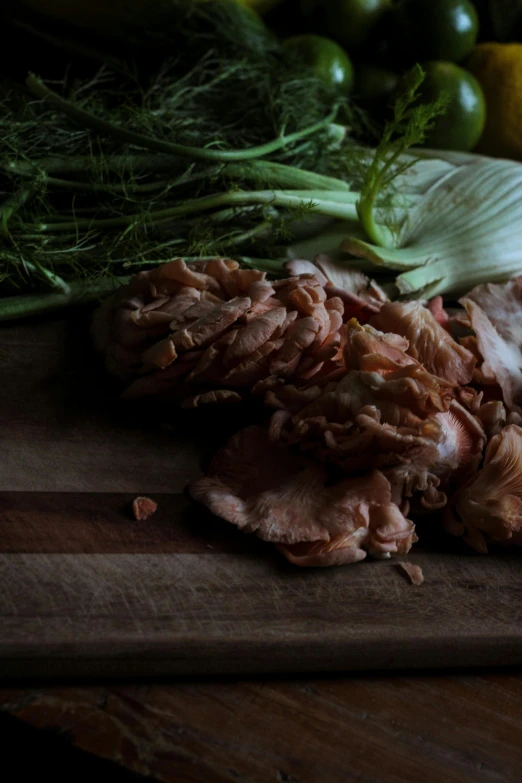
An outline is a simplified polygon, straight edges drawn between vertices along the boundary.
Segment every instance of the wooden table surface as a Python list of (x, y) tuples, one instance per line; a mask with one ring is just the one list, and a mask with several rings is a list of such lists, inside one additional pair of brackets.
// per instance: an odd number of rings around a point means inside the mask
[[(46, 739), (45, 747), (56, 750), (52, 773), (65, 755), (65, 743), (145, 778), (171, 783), (259, 783), (285, 781), (289, 783), (438, 783), (445, 782), (518, 783), (522, 780), (522, 671), (508, 668), (503, 670), (459, 671), (283, 677), (183, 679), (125, 682), (16, 683), (0, 685), (0, 711), (11, 727), (19, 725), (26, 753), (15, 757), (6, 728), (0, 720), (0, 745), (4, 760), (11, 758), (20, 765), (30, 763), (35, 734), (23, 734), (23, 725), (36, 727)], [(34, 340), (28, 340), (26, 327), (10, 327), (0, 348), (0, 372), (4, 366), (0, 437), (16, 424), (17, 435), (0, 452), (10, 491), (25, 491), (30, 483), (32, 491), (74, 491), (71, 460), (81, 436), (74, 422), (88, 421), (97, 405), (83, 377), (71, 369), (67, 391), (58, 369), (63, 361), (63, 350), (56, 345), (56, 334), (64, 335), (80, 357), (88, 350), (82, 337), (84, 324), (62, 321), (58, 328), (49, 323), (34, 324)], [(131, 492), (128, 458), (125, 472), (120, 471), (119, 454), (132, 448), (138, 426), (118, 429), (118, 444), (104, 486), (89, 487), (95, 457), (86, 450), (81, 456), (87, 491)], [(64, 402), (60, 421), (49, 422), (31, 390), (35, 381)], [(160, 436), (169, 444), (167, 434), (141, 433), (142, 447), (131, 463), (138, 475)], [(160, 471), (146, 492), (167, 492), (170, 478)], [(41, 355), (53, 357), (56, 372), (43, 374)], [(116, 780), (113, 766), (91, 776)], [(49, 462), (60, 465), (54, 477), (45, 476)], [(84, 755), (77, 758), (77, 772), (87, 769)], [(43, 773), (41, 757), (35, 752), (36, 771)], [(107, 442), (112, 442), (111, 426), (119, 428), (107, 420)], [(77, 402), (74, 412), (66, 405), (72, 394)], [(64, 779), (80, 780), (75, 772)]]
[(63, 737), (52, 741), (59, 747), (67, 742), (87, 752), (114, 761), (139, 775), (170, 783), (338, 783), (519, 783), (522, 778), (522, 675), (518, 671), (474, 673), (414, 674), (271, 679), (170, 681), (145, 683), (3, 688), (0, 692), (0, 708), (37, 728), (59, 730)]

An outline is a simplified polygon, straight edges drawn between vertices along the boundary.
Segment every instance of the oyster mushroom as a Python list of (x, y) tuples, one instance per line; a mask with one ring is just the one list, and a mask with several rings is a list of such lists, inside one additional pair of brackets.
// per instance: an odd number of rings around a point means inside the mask
[(264, 540), (275, 543), (280, 551), (294, 564), (306, 566), (324, 566), (351, 563), (364, 559), (368, 553), (378, 557), (388, 557), (394, 552), (407, 553), (415, 539), (413, 522), (406, 519), (391, 499), (391, 485), (381, 472), (375, 471), (358, 478), (346, 478), (332, 484), (326, 469), (319, 464), (287, 448), (281, 448), (271, 443), (265, 430), (258, 427), (249, 427), (235, 435), (216, 456), (206, 476), (191, 483), (190, 492), (194, 499), (205, 504), (213, 513), (236, 525), (245, 532), (254, 533)]
[(447, 502), (447, 491), (477, 470), (486, 436), (480, 421), (455, 398), (455, 385), (430, 373), (405, 351), (410, 347), (407, 339), (392, 333), (383, 333), (369, 325), (362, 326), (355, 321), (347, 323), (343, 352), (347, 371), (341, 379), (322, 388), (313, 386), (304, 391), (288, 385), (271, 390), (266, 398), (266, 403), (280, 410), (273, 416), (270, 432), (272, 439), (296, 444), (326, 464), (333, 464), (348, 474), (355, 471), (380, 469), (391, 483), (394, 502), (402, 510), (408, 509), (408, 498), (418, 494), (424, 508), (441, 509)]
[(476, 337), (477, 348), (483, 358), (483, 363), (480, 369), (482, 376), (476, 379), (490, 384), (493, 378), (499, 386), (508, 410), (522, 414), (522, 276), (504, 284), (487, 284), (476, 287), (460, 301), (465, 308)]
[(317, 255), (313, 262), (296, 259), (286, 262), (285, 267), (291, 275), (301, 275), (306, 274), (315, 276), (326, 291), (328, 298), (337, 297), (343, 302), (344, 310), (344, 321), (355, 317), (364, 324), (371, 316), (379, 311), (382, 305), (388, 298), (384, 291), (373, 281), (361, 272), (339, 262), (334, 261), (325, 255)]
[(340, 352), (343, 304), (337, 296), (328, 297), (320, 279), (316, 275), (304, 274), (268, 283), (262, 271), (240, 268), (236, 261), (217, 258), (188, 265), (180, 258), (134, 277), (130, 284), (104, 302), (93, 318), (92, 336), (109, 372), (128, 384), (122, 397), (156, 396), (191, 406), (193, 400), (220, 402), (238, 398), (216, 393), (233, 390), (241, 397), (255, 389), (256, 396), (287, 379), (304, 386), (312, 377), (316, 383), (342, 369), (342, 356)]
[(458, 518), (446, 516), (446, 526), (453, 535), (462, 535), (467, 542), (479, 552), (487, 552), (487, 540), (515, 543), (522, 543), (522, 428), (516, 425), (508, 425), (491, 439), (486, 449), (483, 467), (465, 486), (458, 491), (452, 499), (452, 507)]
[(455, 384), (466, 385), (471, 381), (477, 360), (475, 356), (463, 346), (456, 342), (430, 311), (420, 301), (411, 302), (387, 302), (371, 320), (371, 324), (381, 331), (392, 332), (407, 338), (409, 345), (407, 351), (408, 355), (423, 364), (428, 371), (441, 378)]

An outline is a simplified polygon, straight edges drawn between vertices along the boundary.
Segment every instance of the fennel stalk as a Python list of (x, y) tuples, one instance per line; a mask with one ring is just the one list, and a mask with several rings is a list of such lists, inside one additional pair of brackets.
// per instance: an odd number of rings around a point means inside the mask
[[(0, 280), (27, 293), (0, 299), (0, 318), (17, 317), (82, 301), (82, 285), (86, 297), (101, 295), (130, 268), (151, 267), (177, 255), (192, 259), (225, 254), (277, 276), (288, 258), (304, 252), (310, 257), (337, 245), (337, 256), (350, 265), (359, 263), (389, 281), (389, 270), (397, 270), (396, 291), (408, 295), (423, 296), (459, 290), (461, 284), (508, 276), (522, 270), (517, 231), (512, 229), (515, 204), (500, 201), (491, 232), (492, 202), (500, 178), (504, 178), (506, 193), (520, 187), (518, 163), (500, 172), (500, 161), (479, 165), (475, 156), (456, 161), (454, 156), (406, 155), (409, 147), (423, 142), (435, 116), (444, 109), (444, 99), (425, 107), (416, 100), (424, 72), (417, 66), (408, 76), (405, 89), (376, 149), (365, 148), (336, 125), (330, 133), (337, 110), (336, 102), (322, 105), (320, 114), (286, 132), (282, 111), (277, 135), (269, 138), (269, 122), (260, 127), (213, 125), (217, 120), (204, 112), (220, 78), (210, 76), (210, 94), (184, 76), (176, 86), (159, 80), (161, 100), (154, 91), (139, 97), (141, 113), (114, 105), (111, 90), (103, 103), (104, 88), (97, 81), (76, 91), (77, 99), (64, 98), (31, 75), (27, 83), (37, 102), (20, 93), (0, 122), (0, 149), (6, 153), (0, 168), (15, 191), (0, 205), (3, 251), (0, 257)], [(192, 111), (202, 112), (204, 129), (220, 127), (218, 137), (196, 146), (188, 141), (205, 136), (182, 107), (181, 94)], [(483, 250), (491, 233), (506, 250), (495, 272), (489, 271)], [(483, 208), (466, 197), (477, 175), (488, 194)], [(460, 260), (470, 258), (474, 269), (467, 269)], [(229, 72), (234, 78), (239, 72), (234, 64)], [(55, 291), (41, 294), (42, 286)], [(253, 101), (254, 117), (260, 107)]]

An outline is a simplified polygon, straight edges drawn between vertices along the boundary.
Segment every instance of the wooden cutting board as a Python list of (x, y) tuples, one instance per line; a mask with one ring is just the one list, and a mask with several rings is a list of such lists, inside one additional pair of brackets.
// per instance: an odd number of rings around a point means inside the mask
[[(221, 411), (216, 418), (196, 419), (148, 406), (123, 406), (92, 355), (84, 318), (38, 321), (0, 328), (0, 677), (96, 676), (268, 672), (522, 664), (522, 561), (520, 551), (498, 551), (484, 558), (441, 535), (437, 524), (423, 525), (421, 542), (407, 559), (423, 568), (426, 582), (418, 588), (409, 584), (392, 561), (369, 561), (337, 569), (300, 570), (290, 565), (269, 546), (216, 519), (187, 499), (183, 490), (229, 431), (241, 424)], [(160, 505), (156, 514), (146, 522), (134, 522), (128, 507), (137, 494), (152, 496)]]

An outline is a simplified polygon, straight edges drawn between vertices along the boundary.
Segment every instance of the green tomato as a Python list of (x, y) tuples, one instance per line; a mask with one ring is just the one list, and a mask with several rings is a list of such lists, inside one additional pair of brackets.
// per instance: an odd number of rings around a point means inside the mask
[(469, 151), (475, 147), (483, 131), (486, 117), (486, 104), (481, 86), (472, 74), (451, 62), (433, 61), (423, 64), (426, 77), (420, 89), (420, 100), (427, 103), (435, 100), (443, 93), (447, 96), (448, 102), (445, 113), (435, 119), (433, 128), (429, 133), (425, 142), (425, 146), (442, 149)]
[(440, 60), (459, 62), (465, 58), (476, 43), (479, 27), (478, 15), (471, 0), (401, 0), (395, 10), (391, 20), (391, 36), (398, 61), (411, 63), (428, 60)]
[(294, 54), (313, 71), (316, 76), (330, 86), (335, 88), (344, 93), (348, 93), (353, 88), (354, 75), (352, 63), (345, 51), (336, 43), (327, 38), (309, 34), (287, 38), (283, 43), (286, 49)]

